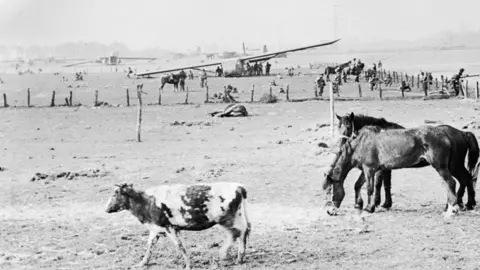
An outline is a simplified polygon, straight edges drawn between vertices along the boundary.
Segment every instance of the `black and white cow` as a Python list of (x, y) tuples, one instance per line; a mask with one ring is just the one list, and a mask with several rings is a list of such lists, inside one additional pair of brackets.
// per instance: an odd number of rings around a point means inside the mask
[(215, 111), (211, 113), (207, 115), (218, 117), (244, 117), (248, 116), (248, 112), (245, 106), (241, 104), (229, 104), (224, 110), (220, 111)]
[(146, 254), (138, 266), (143, 266), (147, 264), (151, 256), (153, 246), (161, 235), (167, 235), (182, 254), (186, 264), (186, 268), (190, 270), (190, 263), (184, 246), (178, 237), (179, 231), (185, 230), (192, 231), (201, 231), (212, 227), (217, 224), (225, 228), (227, 232), (227, 237), (224, 244), (220, 250), (220, 258), (224, 260), (232, 244), (238, 239), (238, 253), (236, 263), (243, 263), (247, 241), (251, 228), (246, 209), (247, 199), (247, 192), (241, 184), (228, 182), (219, 182), (218, 183), (187, 185), (176, 184), (172, 185), (162, 185), (150, 188), (144, 191), (133, 188), (133, 184), (126, 184), (116, 185), (113, 196), (109, 200), (106, 207), (106, 213), (113, 213), (128, 209), (143, 224), (147, 226), (150, 231)]

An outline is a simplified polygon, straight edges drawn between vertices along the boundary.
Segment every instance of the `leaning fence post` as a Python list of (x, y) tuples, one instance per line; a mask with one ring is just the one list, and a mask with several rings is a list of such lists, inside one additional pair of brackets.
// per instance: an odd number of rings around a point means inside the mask
[(55, 105), (55, 91), (53, 91), (52, 94), (50, 107), (54, 107)]
[(254, 101), (254, 96), (255, 84), (252, 85), (251, 94), (251, 98), (250, 102), (253, 103)]
[(3, 99), (4, 107), (8, 107), (7, 98), (7, 97), (6, 93), (3, 93)]
[(137, 142), (141, 142), (141, 131), (142, 113), (142, 92), (143, 84), (139, 85), (137, 85), (137, 91), (138, 101), (139, 107), (138, 105), (137, 123)]
[(290, 101), (289, 92), (289, 86), (287, 83), (286, 90), (286, 100), (289, 101)]
[(69, 104), (69, 100), (68, 97), (65, 97), (65, 104), (66, 106), (70, 106)]
[(362, 98), (362, 91), (360, 83), (356, 84), (358, 85), (358, 89), (359, 97)]
[(69, 93), (69, 102), (70, 106), (73, 106), (73, 93), (71, 90)]

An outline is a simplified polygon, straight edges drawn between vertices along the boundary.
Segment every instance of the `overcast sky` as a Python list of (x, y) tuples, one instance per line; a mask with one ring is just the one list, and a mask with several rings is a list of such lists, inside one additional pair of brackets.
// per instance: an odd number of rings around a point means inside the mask
[(338, 34), (343, 37), (356, 37), (361, 40), (382, 39), (394, 39), (409, 40), (432, 35), (445, 30), (479, 30), (480, 0), (406, 0), (400, 1), (376, 0), (187, 0), (0, 0), (0, 45), (30, 45), (35, 44), (48, 45), (71, 41), (96, 41), (104, 43), (123, 42), (133, 49), (156, 47), (178, 50), (194, 49), (197, 45), (206, 47), (215, 43), (221, 47), (240, 50), (242, 40), (249, 44), (265, 44), (286, 46), (290, 45), (309, 44), (334, 38), (333, 7), (334, 2), (338, 4), (339, 30)]

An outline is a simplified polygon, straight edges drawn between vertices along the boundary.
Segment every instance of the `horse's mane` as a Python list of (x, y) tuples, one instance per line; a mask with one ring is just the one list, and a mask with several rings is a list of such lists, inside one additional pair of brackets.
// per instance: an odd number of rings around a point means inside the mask
[(396, 123), (387, 121), (383, 118), (376, 118), (374, 117), (361, 114), (355, 114), (353, 120), (354, 128), (355, 126), (355, 131), (357, 132), (361, 129), (366, 126), (374, 126), (378, 127), (382, 129), (404, 129), (404, 127)]

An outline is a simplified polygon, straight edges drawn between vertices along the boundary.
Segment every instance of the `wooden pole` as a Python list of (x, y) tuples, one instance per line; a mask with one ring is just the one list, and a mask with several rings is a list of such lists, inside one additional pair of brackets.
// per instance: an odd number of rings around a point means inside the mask
[(95, 96), (94, 105), (95, 107), (98, 106), (98, 90), (95, 90)]
[(206, 96), (205, 103), (208, 103), (209, 101), (209, 89), (208, 85), (205, 87), (206, 91)]
[(412, 75), (411, 78), (411, 88), (415, 87), (414, 86), (414, 75)]
[(31, 107), (30, 99), (31, 93), (30, 92), (30, 88), (28, 88), (27, 91), (27, 107)]
[(435, 87), (437, 91), (439, 89), (438, 82), (438, 78), (435, 78)]
[(332, 82), (329, 82), (329, 87), (330, 105), (330, 129), (331, 141), (333, 144), (334, 140), (334, 120), (335, 116), (334, 107), (334, 100), (333, 87)]
[(187, 86), (186, 88), (185, 103), (186, 104), (188, 104), (189, 90), (189, 89)]
[(358, 87), (358, 91), (360, 99), (362, 96), (362, 91), (360, 83), (357, 83)]
[(289, 86), (287, 83), (286, 90), (286, 97), (287, 101), (290, 101), (289, 92)]
[(417, 88), (420, 89), (420, 75), (417, 75)]
[(272, 94), (272, 88), (270, 85), (269, 94), (269, 100), (272, 100), (273, 95)]
[(381, 84), (382, 83), (378, 82), (379, 96), (382, 101), (383, 97), (382, 94), (383, 96), (382, 89)]
[(65, 97), (65, 102), (66, 106), (70, 106), (69, 103), (68, 97)]
[(7, 97), (6, 93), (3, 93), (3, 97), (4, 107), (8, 107), (7, 98)]
[(255, 86), (253, 83), (251, 91), (251, 101), (249, 102), (253, 103), (254, 101), (254, 94)]
[(476, 100), (478, 101), (480, 98), (480, 92), (479, 83), (477, 80), (476, 85)]
[(137, 85), (137, 91), (138, 101), (139, 107), (138, 105), (137, 123), (137, 142), (141, 142), (141, 131), (142, 113), (142, 92), (143, 84), (139, 85)]
[(55, 91), (52, 92), (51, 102), (50, 106), (53, 107), (55, 106)]
[(69, 93), (69, 102), (70, 106), (73, 106), (73, 93), (71, 90)]
[(128, 108), (130, 105), (130, 101), (129, 90), (127, 87), (126, 92), (126, 104)]
[(467, 99), (468, 99), (468, 80), (466, 80), (465, 83), (465, 87), (464, 98)]

